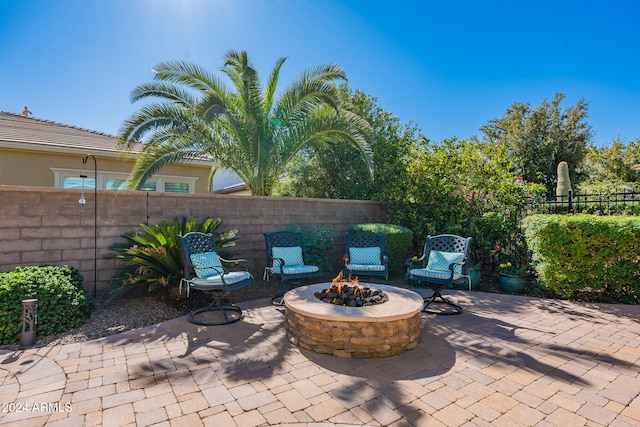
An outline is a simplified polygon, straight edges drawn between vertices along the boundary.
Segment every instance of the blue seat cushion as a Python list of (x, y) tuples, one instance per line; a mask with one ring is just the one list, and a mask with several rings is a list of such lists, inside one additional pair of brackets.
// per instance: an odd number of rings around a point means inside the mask
[[(442, 280), (446, 280), (451, 278), (451, 270), (444, 271), (440, 270), (420, 269), (412, 269), (408, 272), (413, 276), (417, 276), (427, 278)], [(453, 280), (456, 281), (462, 278), (462, 274), (453, 273)]]
[(319, 267), (310, 265), (303, 265), (289, 266), (285, 265), (282, 269), (278, 266), (274, 266), (271, 271), (276, 274), (283, 274), (288, 275), (299, 274), (303, 274), (314, 273), (319, 271)]
[(354, 247), (349, 249), (349, 260), (351, 264), (362, 265), (381, 265), (381, 254), (380, 247), (360, 248)]
[(375, 265), (367, 264), (356, 264), (350, 263), (346, 266), (347, 270), (354, 271), (369, 271), (376, 272), (385, 271), (385, 267), (383, 265), (379, 264)]

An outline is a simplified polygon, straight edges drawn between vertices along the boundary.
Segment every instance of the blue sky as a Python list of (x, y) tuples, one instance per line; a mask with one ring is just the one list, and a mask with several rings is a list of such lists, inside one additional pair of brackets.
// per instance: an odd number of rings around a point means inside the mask
[(143, 105), (130, 103), (129, 94), (136, 85), (150, 81), (154, 64), (171, 60), (188, 60), (216, 72), (222, 67), (224, 54), (230, 50), (245, 50), (264, 79), (280, 56), (289, 56), (281, 73), (281, 89), (308, 67), (335, 61), (346, 69), (350, 86), (377, 98), (380, 106), (398, 116), (405, 124), (412, 119), (429, 139), (436, 141), (452, 137), (465, 138), (480, 134), (479, 128), (492, 119), (501, 117), (512, 102), (528, 102), (534, 107), (561, 91), (566, 95), (562, 107), (572, 107), (581, 97), (590, 103), (587, 121), (594, 128), (596, 145), (608, 145), (617, 136), (628, 142), (640, 137), (640, 3), (632, 0), (451, 1), (407, 0), (57, 0), (0, 0), (0, 110), (20, 113), (26, 105), (34, 116), (116, 135), (125, 118)]

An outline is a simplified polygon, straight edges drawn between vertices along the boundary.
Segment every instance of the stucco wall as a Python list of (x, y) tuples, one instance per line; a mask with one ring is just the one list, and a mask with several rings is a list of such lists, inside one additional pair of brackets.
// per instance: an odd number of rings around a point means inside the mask
[[(105, 291), (115, 268), (115, 261), (102, 258), (109, 252), (108, 247), (124, 233), (138, 230), (141, 223), (157, 224), (163, 220), (170, 221), (177, 217), (223, 218), (222, 230), (235, 228), (239, 231), (235, 249), (240, 257), (252, 259), (256, 264), (253, 274), (261, 279), (266, 260), (265, 247), (263, 233), (284, 229), (288, 224), (313, 224), (326, 226), (333, 230), (337, 259), (335, 265), (339, 266), (339, 260), (344, 252), (346, 231), (354, 224), (368, 222), (385, 222), (385, 213), (382, 204), (375, 202), (340, 200), (164, 193), (151, 193), (120, 191), (97, 191), (97, 203), (98, 293)], [(0, 271), (8, 271), (18, 266), (43, 264), (70, 265), (79, 269), (84, 276), (86, 289), (93, 292), (94, 258), (94, 191), (85, 192), (86, 204), (82, 206), (78, 203), (81, 191), (36, 187), (0, 186)]]
[[(63, 152), (16, 150), (0, 149), (0, 185), (13, 185), (51, 187), (55, 187), (53, 168), (69, 169), (78, 171), (78, 177), (83, 168), (82, 160), (85, 154), (80, 155)], [(207, 194), (209, 190), (208, 183), (211, 165), (196, 163), (185, 165), (172, 165), (164, 167), (160, 174), (181, 177), (197, 177), (195, 184), (195, 193)], [(108, 153), (109, 157), (105, 155), (96, 154), (99, 175), (112, 172), (123, 172), (130, 173), (134, 165), (134, 158), (122, 158), (119, 153)], [(94, 165), (92, 160), (90, 159), (84, 170), (87, 176), (94, 177)]]

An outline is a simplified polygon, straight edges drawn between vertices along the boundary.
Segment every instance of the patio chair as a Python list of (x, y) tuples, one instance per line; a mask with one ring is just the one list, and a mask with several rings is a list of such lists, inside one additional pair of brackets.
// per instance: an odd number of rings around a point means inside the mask
[(344, 257), (345, 263), (344, 272), (345, 276), (382, 276), (388, 279), (388, 258), (385, 252), (385, 242), (384, 235), (371, 232), (353, 232), (347, 234), (346, 241), (346, 249)]
[[(467, 259), (471, 238), (466, 238), (455, 235), (444, 234), (435, 236), (427, 236), (423, 254), (419, 259), (410, 258), (406, 261), (407, 269), (405, 280), (419, 284), (425, 284), (434, 291), (433, 295), (424, 299), (425, 305), (422, 312), (438, 314), (459, 314), (463, 311), (462, 307), (443, 297), (441, 293), (443, 288), (451, 288), (457, 284), (464, 283), (470, 278), (467, 274)], [(443, 303), (449, 306), (449, 310), (430, 310), (429, 305), (433, 303)], [(420, 268), (414, 268), (415, 264), (419, 264)]]
[[(281, 231), (272, 233), (264, 233), (268, 263), (265, 269), (264, 278), (268, 282), (270, 277), (275, 276), (279, 278), (282, 284), (287, 285), (289, 290), (291, 286), (286, 283), (295, 280), (304, 279), (323, 276), (323, 272), (318, 266), (306, 264), (305, 261), (308, 257), (304, 249), (302, 234), (294, 232)], [(286, 291), (276, 294), (272, 299), (272, 304), (279, 306), (283, 305), (283, 298)]]
[[(192, 312), (187, 319), (194, 324), (207, 326), (228, 324), (239, 321), (242, 317), (242, 312), (240, 308), (234, 305), (223, 305), (221, 300), (235, 290), (248, 285), (254, 283), (254, 278), (248, 270), (254, 263), (243, 259), (229, 260), (221, 258), (217, 252), (215, 239), (213, 235), (199, 232), (191, 232), (179, 237), (182, 245), (184, 257), (184, 275), (180, 283), (180, 292), (182, 292), (182, 286), (186, 285), (188, 297), (190, 288), (212, 294), (213, 300), (210, 305)], [(207, 320), (206, 312), (214, 312), (218, 314), (215, 318), (220, 320)], [(225, 265), (237, 266), (241, 267), (241, 271), (231, 271)], [(198, 317), (205, 318), (201, 321)]]

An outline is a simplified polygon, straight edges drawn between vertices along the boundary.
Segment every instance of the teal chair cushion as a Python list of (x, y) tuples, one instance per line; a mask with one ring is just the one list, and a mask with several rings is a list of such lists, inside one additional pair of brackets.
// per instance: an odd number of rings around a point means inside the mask
[(354, 264), (350, 263), (345, 267), (350, 271), (355, 271), (374, 272), (378, 272), (385, 271), (385, 266), (381, 264), (373, 265), (375, 264)]
[(224, 270), (217, 252), (205, 252), (203, 253), (195, 253), (190, 255), (190, 258), (196, 273), (199, 278), (203, 278), (205, 279), (214, 276), (218, 276), (222, 274)]
[[(194, 287), (201, 290), (205, 290), (209, 286), (212, 288), (217, 288), (223, 285), (232, 285), (252, 278), (251, 273), (244, 271), (232, 271), (227, 273), (223, 276), (217, 275), (210, 276), (205, 279), (194, 279), (193, 281)], [(223, 281), (223, 277), (224, 279), (224, 284)]]
[(286, 267), (304, 265), (302, 253), (302, 248), (298, 246), (293, 247), (273, 247), (272, 250), (273, 263), (273, 267), (279, 269), (281, 263), (280, 259), (282, 259)]
[(350, 258), (349, 260), (350, 264), (359, 265), (381, 265), (381, 258), (380, 247), (360, 248), (353, 247), (355, 248), (349, 248), (349, 252)]
[[(444, 252), (431, 250), (429, 256), (428, 263), (425, 270), (450, 272), (449, 267), (451, 263), (462, 263), (465, 257), (463, 253), (455, 252)], [(462, 266), (457, 264), (454, 268), (454, 273), (459, 275), (462, 274)], [(450, 277), (449, 273), (446, 277)]]
[(303, 265), (289, 266), (285, 265), (285, 267), (281, 269), (280, 266), (274, 267), (272, 269), (273, 272), (277, 274), (283, 274), (287, 275), (298, 274), (304, 274), (318, 272), (320, 267), (308, 265)]
[[(434, 279), (445, 280), (451, 278), (451, 271), (449, 270), (445, 271), (441, 270), (419, 269), (411, 269), (409, 273), (413, 276), (417, 276), (421, 277)], [(453, 280), (459, 280), (462, 276), (459, 274), (454, 273)]]

